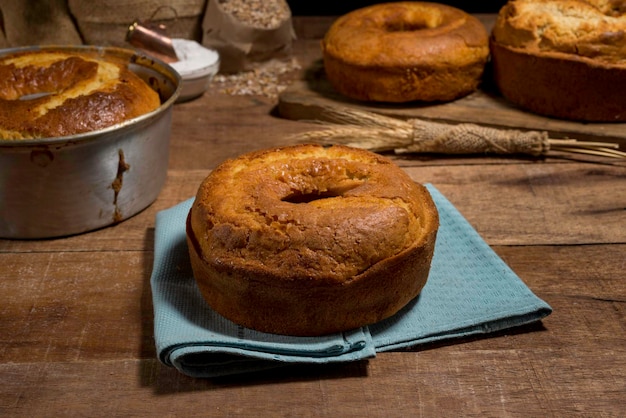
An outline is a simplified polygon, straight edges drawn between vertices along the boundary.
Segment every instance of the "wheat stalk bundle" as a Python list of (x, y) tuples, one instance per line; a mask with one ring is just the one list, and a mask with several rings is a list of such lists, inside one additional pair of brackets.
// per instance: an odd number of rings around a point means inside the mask
[(341, 144), (376, 152), (393, 151), (397, 153), (481, 154), (522, 154), (534, 156), (544, 156), (550, 151), (580, 153), (617, 158), (626, 158), (626, 153), (618, 150), (619, 144), (600, 142), (583, 142), (572, 139), (552, 139), (543, 131), (526, 131), (492, 128), (469, 123), (452, 124), (416, 119), (403, 120), (357, 109), (337, 107), (328, 107), (323, 110), (323, 119), (327, 121), (328, 129), (308, 132), (296, 135), (293, 139), (304, 142), (312, 142), (326, 144)]

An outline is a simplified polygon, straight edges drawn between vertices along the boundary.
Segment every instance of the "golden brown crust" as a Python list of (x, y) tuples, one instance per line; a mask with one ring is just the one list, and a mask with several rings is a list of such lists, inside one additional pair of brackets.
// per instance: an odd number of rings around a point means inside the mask
[[(149, 112), (161, 106), (158, 94), (128, 68), (126, 62), (119, 58), (88, 53), (42, 50), (17, 53), (0, 57), (0, 139), (48, 138), (71, 135), (102, 129)], [(25, 96), (43, 94), (43, 96), (24, 99)]]
[(319, 335), (359, 327), (393, 315), (421, 291), (429, 271), (438, 223), (437, 211), (427, 190), (414, 182), (398, 167), (385, 158), (366, 151), (337, 146), (326, 148), (315, 145), (303, 145), (252, 153), (224, 163), (209, 175), (200, 187), (188, 220), (188, 241), (193, 270), (200, 289), (208, 303), (219, 313), (239, 324), (266, 332), (295, 335)]
[(467, 95), (476, 89), (480, 81), (489, 52), (487, 30), (476, 18), (454, 7), (428, 2), (398, 2), (380, 4), (359, 9), (340, 17), (327, 32), (322, 42), (325, 69), (328, 79), (337, 91), (349, 97), (359, 100), (388, 102), (429, 101), (448, 101)]
[(493, 38), (501, 45), (521, 49), (530, 54), (561, 53), (574, 56), (572, 58), (585, 57), (591, 59), (599, 64), (626, 64), (626, 2), (621, 9), (617, 4), (598, 0), (516, 0), (508, 2), (501, 10), (493, 29)]
[(506, 4), (501, 10), (493, 30), (490, 45), (496, 85), (509, 101), (535, 113), (570, 120), (618, 122), (626, 120), (626, 7), (624, 2), (596, 0), (555, 0), (549, 1), (527, 0), (514, 0)]

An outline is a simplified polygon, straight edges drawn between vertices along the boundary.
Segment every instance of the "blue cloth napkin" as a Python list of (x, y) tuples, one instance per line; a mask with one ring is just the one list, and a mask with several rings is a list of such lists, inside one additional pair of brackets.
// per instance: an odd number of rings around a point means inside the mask
[(185, 221), (193, 198), (157, 214), (155, 233), (155, 255), (151, 281), (155, 319), (154, 326), (157, 355), (163, 363), (193, 377), (210, 377), (261, 370), (291, 363), (326, 363), (355, 361), (375, 357), (376, 353), (413, 347), (424, 343), (497, 331), (540, 320), (551, 313), (551, 307), (536, 296), (497, 255), (445, 197), (433, 185), (427, 185), (440, 214), (440, 225), (429, 279), (421, 294), (393, 317), (375, 324), (346, 332), (319, 337), (293, 337), (262, 333), (239, 326), (211, 310), (199, 293), (191, 270), (186, 242)]

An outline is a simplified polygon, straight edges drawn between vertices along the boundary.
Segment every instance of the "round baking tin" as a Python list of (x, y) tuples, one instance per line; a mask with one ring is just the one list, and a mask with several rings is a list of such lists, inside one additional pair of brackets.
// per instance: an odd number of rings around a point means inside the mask
[(180, 94), (181, 77), (173, 68), (159, 60), (123, 48), (87, 46), (54, 46), (17, 48), (0, 51), (1, 56), (23, 51), (49, 50), (83, 53), (88, 52), (124, 58), (128, 62), (129, 68), (149, 84), (161, 97), (161, 106), (152, 112), (104, 129), (70, 136), (27, 140), (0, 140), (0, 238), (36, 239), (57, 237), (83, 233), (124, 221), (147, 207), (156, 199), (166, 180), (169, 156), (169, 146), (173, 105)]

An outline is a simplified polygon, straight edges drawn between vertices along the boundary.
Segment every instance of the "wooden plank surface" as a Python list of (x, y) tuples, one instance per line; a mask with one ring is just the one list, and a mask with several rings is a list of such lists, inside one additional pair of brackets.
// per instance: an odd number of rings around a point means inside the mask
[[(72, 237), (34, 241), (0, 240), (0, 416), (15, 417), (63, 416), (91, 417), (164, 416), (404, 417), (408, 416), (565, 417), (622, 417), (626, 379), (626, 163), (588, 158), (562, 158), (389, 156), (417, 181), (437, 186), (532, 291), (552, 305), (554, 312), (540, 323), (481, 337), (435, 344), (401, 352), (382, 353), (370, 361), (322, 367), (294, 366), (267, 372), (216, 379), (193, 379), (159, 363), (155, 355), (150, 278), (154, 253), (155, 214), (193, 196), (203, 178), (223, 160), (254, 149), (290, 144), (289, 136), (315, 127), (303, 121), (278, 117), (278, 101), (266, 97), (225, 95), (214, 88), (199, 100), (174, 106), (169, 176), (158, 199), (144, 211), (119, 225)], [(295, 46), (304, 72), (319, 59), (319, 36), (331, 19), (296, 21), (301, 34)]]
[[(151, 358), (155, 355), (152, 337), (152, 306), (149, 282), (153, 253), (148, 251), (139, 254), (131, 251), (78, 251), (74, 252), (43, 252), (31, 254), (0, 254), (0, 263), (13, 273), (3, 275), (0, 289), (3, 293), (2, 317), (3, 343), (0, 349), (0, 358), (18, 363), (91, 361), (131, 358)], [(551, 333), (526, 334), (515, 343), (531, 340), (534, 347), (578, 346), (580, 337), (593, 334), (595, 338), (582, 344), (600, 351), (604, 342), (610, 347), (625, 339), (622, 332), (626, 288), (623, 283), (625, 244), (614, 245), (556, 246), (492, 246), (530, 288), (554, 306), (555, 312), (543, 322)], [(507, 339), (478, 338), (472, 345), (483, 348), (508, 348), (510, 343)]]
[[(211, 381), (190, 379), (162, 368), (155, 360), (121, 360), (108, 362), (42, 363), (22, 366), (0, 365), (0, 374), (13, 378), (9, 384), (20, 397), (0, 400), (23, 412), (23, 416), (40, 416), (41, 411), (65, 412), (62, 416), (147, 416), (151, 413), (161, 416), (245, 416), (276, 417), (363, 416), (382, 417), (437, 416), (447, 412), (455, 412), (461, 416), (539, 416), (560, 417), (583, 416), (622, 416), (615, 403), (623, 400), (624, 374), (608, 353), (577, 352), (564, 349), (537, 349), (531, 353), (524, 349), (492, 349), (459, 351), (440, 346), (435, 350), (412, 353), (385, 353), (380, 360), (335, 367), (298, 367), (262, 374)], [(562, 360), (576, 354), (582, 363), (598, 360), (598, 368), (582, 369), (574, 365), (563, 367)], [(571, 387), (571, 382), (584, 382), (584, 385)], [(458, 375), (467, 376), (461, 385)], [(545, 380), (546, 372), (553, 378)]]

